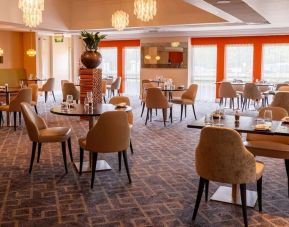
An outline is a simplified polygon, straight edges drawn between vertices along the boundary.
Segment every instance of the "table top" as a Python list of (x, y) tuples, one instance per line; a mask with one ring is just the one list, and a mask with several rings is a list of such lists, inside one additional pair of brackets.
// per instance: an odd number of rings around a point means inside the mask
[[(271, 86), (271, 87), (276, 85), (273, 83), (255, 83), (256, 86)], [(247, 83), (243, 82), (231, 82), (232, 85), (244, 85)], [(214, 83), (216, 84), (220, 84), (223, 82), (221, 81), (217, 82)]]
[(148, 81), (158, 83), (164, 83), (166, 81), (153, 79)]
[(183, 91), (187, 89), (183, 88), (176, 87), (176, 88), (171, 89), (173, 88), (162, 88), (162, 91), (166, 91), (170, 92), (175, 91)]
[[(230, 115), (225, 115), (224, 119), (220, 120), (223, 125), (222, 127), (230, 128), (235, 130), (241, 133), (266, 134), (264, 135), (274, 135), (289, 136), (289, 124), (283, 123), (281, 122), (283, 121), (273, 121), (271, 130), (255, 130), (255, 126), (257, 122), (255, 117), (244, 116), (240, 116), (240, 120), (239, 125), (235, 125), (235, 120), (234, 116)], [(202, 117), (201, 119), (195, 120), (190, 124), (187, 125), (188, 128), (194, 128), (201, 129), (205, 127), (205, 117)], [(218, 123), (219, 121), (218, 119), (214, 119), (214, 121), (213, 125)]]
[(8, 87), (7, 91), (5, 88), (1, 89), (0, 88), (0, 93), (17, 93), (22, 89), (19, 87)]
[(68, 111), (64, 111), (61, 107), (62, 106), (57, 106), (50, 109), (50, 112), (54, 114), (69, 116), (100, 116), (102, 113), (110, 111), (124, 111), (128, 112), (132, 111), (132, 108), (129, 106), (124, 107), (126, 108), (118, 108), (114, 105), (110, 104), (98, 104), (94, 106), (91, 108), (85, 107), (84, 104), (74, 104), (74, 107), (72, 108)]

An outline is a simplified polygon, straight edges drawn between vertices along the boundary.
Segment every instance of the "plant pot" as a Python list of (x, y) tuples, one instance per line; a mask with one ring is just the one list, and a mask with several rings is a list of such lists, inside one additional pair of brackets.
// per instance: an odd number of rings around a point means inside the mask
[(81, 57), (81, 61), (84, 66), (89, 69), (97, 68), (101, 63), (102, 62), (102, 58), (101, 54), (97, 51), (86, 51), (82, 53)]

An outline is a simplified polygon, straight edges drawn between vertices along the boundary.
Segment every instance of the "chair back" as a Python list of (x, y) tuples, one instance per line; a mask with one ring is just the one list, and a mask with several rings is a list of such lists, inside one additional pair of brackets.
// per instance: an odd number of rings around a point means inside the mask
[(9, 107), (9, 111), (14, 112), (21, 112), (21, 108), (20, 105), (22, 102), (26, 102), (30, 104), (32, 100), (32, 92), (31, 88), (25, 88), (21, 89), (15, 98), (10, 102)]
[(266, 92), (270, 91), (270, 87), (266, 85), (261, 85), (263, 86), (257, 86), (259, 91), (262, 93), (262, 92)]
[(289, 92), (277, 92), (274, 97), (272, 102), (270, 106), (273, 107), (280, 107), (284, 108), (289, 114)]
[(147, 108), (156, 109), (162, 109), (169, 108), (169, 104), (167, 99), (159, 88), (151, 87), (153, 88), (148, 88), (147, 91), (146, 99), (145, 101)]
[(28, 135), (31, 141), (36, 142), (38, 141), (39, 134), (39, 130), (47, 128), (45, 121), (32, 110), (30, 104), (25, 102), (23, 102), (20, 104), (21, 108), (21, 112), (22, 112), (25, 123), (27, 129)]
[(182, 94), (181, 98), (184, 99), (188, 99), (194, 102), (192, 103), (194, 103), (196, 98), (198, 87), (198, 85), (196, 84), (191, 84), (187, 90)]
[(231, 83), (232, 82), (223, 81), (220, 86), (220, 97), (225, 98), (232, 98), (236, 97), (236, 92), (233, 87)]
[[(109, 103), (115, 105), (122, 103), (126, 103), (127, 106), (130, 106), (130, 101), (128, 97), (126, 96), (114, 96), (110, 99)], [(130, 112), (127, 112), (128, 118), (129, 125), (130, 123), (132, 126), (133, 122), (133, 114), (130, 110)]]
[(128, 118), (126, 112), (121, 110), (119, 111), (112, 111), (103, 113), (99, 118), (97, 122), (93, 128), (88, 131), (86, 142), (86, 147), (87, 151), (104, 153), (125, 151), (128, 148), (130, 140), (130, 130), (128, 122)]
[(75, 83), (64, 83), (62, 87), (63, 101), (65, 101), (67, 97), (67, 95), (71, 95), (73, 96), (73, 100), (79, 100), (80, 97), (79, 92), (74, 84)]
[(152, 83), (148, 82), (149, 83), (143, 83), (142, 86), (142, 100), (145, 101), (147, 93), (147, 89), (150, 88), (155, 87)]
[(240, 135), (234, 129), (215, 127), (206, 127), (201, 130), (200, 140), (196, 150), (196, 168), (197, 174), (205, 179), (223, 183), (236, 184), (252, 183), (256, 181), (256, 164), (254, 156), (244, 146)]
[(120, 89), (121, 81), (121, 77), (118, 77), (112, 82), (111, 87), (112, 90), (116, 90)]
[(285, 86), (283, 86), (279, 87), (278, 91), (285, 92), (289, 92), (289, 86), (287, 85)]
[(280, 83), (276, 85), (276, 89), (274, 90), (278, 91), (282, 86), (288, 86), (288, 84), (286, 83)]
[(50, 78), (45, 82), (47, 83), (43, 84), (42, 89), (44, 91), (53, 91), (54, 89), (55, 82), (55, 78)]
[(107, 81), (106, 80), (102, 80), (101, 83), (101, 91), (104, 96), (106, 93), (106, 91), (107, 87), (106, 89), (107, 83)]
[(61, 86), (62, 88), (64, 83), (69, 83), (69, 80), (61, 80)]
[(28, 87), (31, 88), (32, 92), (32, 101), (37, 103), (38, 99), (38, 85), (36, 84), (29, 84)]
[(258, 100), (256, 99), (260, 100), (262, 98), (261, 93), (258, 89), (256, 85), (257, 84), (251, 83), (246, 83), (245, 86), (243, 95), (245, 96), (243, 97), (247, 99)]

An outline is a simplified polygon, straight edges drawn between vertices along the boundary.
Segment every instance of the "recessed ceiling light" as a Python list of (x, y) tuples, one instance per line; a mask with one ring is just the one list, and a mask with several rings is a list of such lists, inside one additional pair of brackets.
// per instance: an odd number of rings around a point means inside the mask
[(218, 0), (217, 3), (218, 4), (227, 4), (231, 3), (231, 0)]

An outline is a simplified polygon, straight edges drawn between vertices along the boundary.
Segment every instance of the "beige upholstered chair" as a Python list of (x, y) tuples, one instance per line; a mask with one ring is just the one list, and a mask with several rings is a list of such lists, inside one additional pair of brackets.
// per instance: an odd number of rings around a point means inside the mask
[(62, 86), (63, 101), (66, 101), (67, 95), (71, 95), (73, 96), (73, 100), (76, 100), (76, 103), (78, 103), (78, 101), (80, 98), (80, 92), (79, 92), (74, 84), (75, 83), (64, 83)]
[(119, 168), (121, 171), (121, 153), (123, 156), (125, 165), (129, 181), (131, 184), (131, 179), (127, 159), (127, 155), (126, 151), (129, 145), (130, 135), (130, 130), (128, 122), (128, 118), (126, 112), (122, 111), (114, 111), (110, 112), (106, 112), (101, 115), (98, 120), (94, 127), (90, 129), (88, 133), (86, 138), (79, 139), (80, 153), (80, 175), (82, 172), (82, 168), (84, 149), (92, 153), (92, 169), (91, 188), (93, 188), (98, 153), (107, 153), (118, 152), (119, 162)]
[(262, 212), (262, 177), (264, 166), (261, 162), (256, 162), (254, 157), (244, 146), (240, 135), (235, 130), (226, 128), (214, 127), (206, 127), (202, 129), (199, 143), (196, 149), (195, 157), (196, 171), (200, 178), (199, 187), (194, 211), (192, 220), (195, 220), (203, 192), (204, 186), (206, 186), (206, 199), (208, 191), (209, 181), (213, 181), (230, 184), (240, 184), (242, 207), (245, 226), (248, 226), (247, 220), (246, 203), (246, 184), (257, 182), (257, 186), (259, 209)]
[(38, 144), (38, 153), (37, 162), (39, 162), (41, 151), (42, 143), (60, 142), (62, 146), (62, 151), (65, 169), (67, 174), (66, 151), (66, 142), (67, 140), (70, 155), (71, 161), (73, 161), (71, 145), (71, 128), (65, 127), (48, 127), (43, 118), (39, 116), (34, 112), (32, 111), (30, 106), (28, 103), (22, 102), (21, 105), (21, 109), (25, 122), (29, 138), (32, 142), (32, 152), (29, 173), (31, 173), (35, 156), (37, 144)]
[(274, 90), (278, 91), (280, 88), (284, 86), (288, 86), (288, 84), (286, 83), (280, 83), (276, 85), (276, 89)]
[(158, 88), (148, 88), (147, 91), (146, 101), (145, 101), (147, 109), (147, 115), (145, 124), (146, 126), (150, 115), (150, 120), (152, 120), (152, 109), (162, 109), (163, 114), (163, 118), (164, 126), (166, 126), (167, 113), (167, 109), (170, 109), (170, 114), (171, 124), (172, 122), (172, 104), (168, 102), (167, 98), (163, 95), (162, 91)]
[[(228, 97), (230, 101), (230, 108), (233, 108), (234, 110), (234, 99), (239, 97), (237, 95), (237, 94), (232, 85), (231, 82), (223, 81), (220, 86), (219, 94), (221, 99), (220, 100), (220, 105), (224, 104), (224, 100), (226, 106), (226, 101)], [(239, 101), (238, 102), (239, 104)]]
[(243, 99), (244, 97), (242, 109), (243, 110), (248, 107), (249, 108), (250, 103), (251, 99), (254, 103), (254, 107), (256, 104), (257, 101), (262, 100), (262, 106), (264, 106), (264, 98), (261, 94), (261, 93), (258, 89), (256, 85), (257, 84), (251, 83), (246, 83), (245, 86), (243, 94)]
[[(275, 136), (265, 135), (251, 134), (247, 134), (247, 139), (244, 144), (248, 150), (256, 156), (262, 156), (266, 157), (284, 159), (285, 161), (285, 166), (287, 174), (288, 180), (288, 197), (289, 195), (289, 138), (285, 136)], [(259, 117), (264, 117), (265, 110), (272, 110), (272, 116), (273, 120), (280, 120), (284, 117), (289, 116), (286, 110), (280, 107), (268, 107), (266, 108), (262, 108), (259, 112)]]
[(24, 88), (22, 89), (21, 89), (15, 98), (11, 101), (9, 105), (4, 105), (0, 106), (0, 111), (3, 112), (1, 111), (13, 112), (14, 116), (14, 131), (16, 131), (16, 123), (17, 113), (19, 113), (19, 124), (21, 124), (21, 110), (20, 105), (22, 102), (26, 102), (30, 104), (32, 100), (32, 92), (31, 88)]
[(118, 95), (120, 95), (119, 88), (120, 90), (121, 82), (121, 77), (117, 77), (112, 83), (111, 85), (107, 85), (107, 88), (109, 92), (109, 93), (110, 98), (112, 93), (112, 97), (113, 96), (116, 94), (114, 93), (116, 89), (118, 93)]
[(64, 83), (70, 83), (70, 81), (68, 80), (61, 80), (61, 88), (62, 88)]
[(101, 85), (102, 96), (103, 98), (104, 103), (106, 103), (106, 96), (107, 82), (106, 80), (102, 80)]
[(43, 91), (45, 94), (45, 102), (47, 102), (47, 98), (48, 92), (51, 92), (53, 96), (54, 100), (55, 101), (56, 101), (54, 93), (54, 90), (55, 78), (49, 78), (46, 82), (40, 89), (39, 87), (39, 91)]
[(141, 117), (142, 117), (144, 112), (145, 106), (145, 102), (147, 93), (147, 89), (150, 88), (155, 87), (152, 83), (148, 82), (149, 83), (142, 83), (142, 97), (141, 101), (142, 107)]
[(281, 91), (285, 92), (289, 92), (289, 86), (287, 85), (285, 86), (283, 86), (279, 87), (278, 91), (283, 92)]
[[(126, 103), (127, 106), (130, 106), (130, 101), (128, 97), (124, 96), (115, 96), (110, 99), (109, 103), (115, 105), (122, 103)], [(130, 129), (132, 129), (133, 125), (133, 113), (131, 112), (127, 112), (128, 117), (128, 121)], [(130, 141), (130, 145), (131, 153), (134, 153), (131, 138)]]
[(31, 88), (32, 92), (32, 99), (31, 104), (34, 108), (36, 113), (38, 114), (37, 106), (38, 100), (38, 85), (36, 84), (29, 84), (29, 88)]
[(288, 103), (289, 97), (289, 92), (277, 92), (274, 97), (272, 102), (270, 106), (273, 107), (280, 107), (284, 108), (289, 114), (289, 101)]
[(184, 106), (185, 108), (185, 118), (186, 116), (186, 106), (188, 105), (192, 105), (194, 115), (195, 119), (197, 119), (195, 111), (195, 106), (194, 106), (197, 93), (198, 87), (198, 85), (196, 84), (191, 84), (187, 90), (182, 94), (180, 98), (174, 98), (172, 101), (172, 103), (176, 104), (180, 104), (181, 106), (181, 114), (180, 119), (182, 122), (183, 108)]

